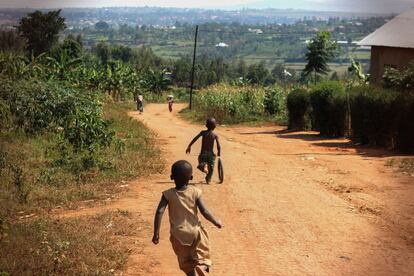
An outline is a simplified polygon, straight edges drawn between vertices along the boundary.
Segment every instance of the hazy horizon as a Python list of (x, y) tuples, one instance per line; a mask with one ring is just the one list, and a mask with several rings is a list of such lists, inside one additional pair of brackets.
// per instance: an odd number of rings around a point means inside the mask
[(81, 0), (65, 0), (61, 1), (41, 0), (16, 0), (12, 1), (4, 0), (0, 0), (0, 8), (84, 8), (88, 7), (92, 8), (109, 7), (142, 7), (146, 6), (172, 8), (191, 8), (214, 9), (222, 9), (227, 10), (249, 8), (263, 9), (267, 8), (286, 9), (297, 9), (317, 11), (354, 12), (368, 13), (366, 12), (377, 13), (390, 13), (401, 12), (414, 6), (414, 0), (320, 0), (281, 0), (277, 1), (271, 0), (227, 0), (225, 5), (221, 0), (212, 0), (195, 3), (195, 1), (183, 0), (142, 0), (138, 1), (134, 0), (91, 0), (86, 3)]

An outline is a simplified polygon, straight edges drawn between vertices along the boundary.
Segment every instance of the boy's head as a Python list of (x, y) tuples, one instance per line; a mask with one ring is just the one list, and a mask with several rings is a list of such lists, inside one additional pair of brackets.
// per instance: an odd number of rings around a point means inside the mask
[(213, 118), (208, 118), (206, 121), (206, 125), (207, 129), (212, 130), (214, 130), (216, 127), (216, 120)]
[(181, 186), (187, 184), (188, 184), (189, 181), (193, 179), (192, 172), (192, 168), (191, 164), (187, 161), (183, 160), (181, 160), (176, 162), (172, 165), (171, 172), (171, 180), (174, 180), (176, 186)]

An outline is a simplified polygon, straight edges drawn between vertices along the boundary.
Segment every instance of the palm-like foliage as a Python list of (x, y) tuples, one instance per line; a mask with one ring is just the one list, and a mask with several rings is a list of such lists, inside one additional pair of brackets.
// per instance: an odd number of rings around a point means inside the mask
[(351, 59), (351, 64), (348, 68), (349, 79), (348, 82), (348, 88), (355, 87), (353, 86), (359, 85), (366, 84), (368, 80), (368, 76), (364, 74), (364, 70), (362, 65), (359, 61), (355, 61), (352, 57)]
[(38, 56), (31, 55), (30, 59), (24, 56), (11, 53), (0, 53), (0, 74), (6, 77), (14, 80), (34, 78), (43, 78), (45, 73), (46, 69), (42, 62), (44, 58), (45, 54), (42, 54)]
[(47, 57), (48, 62), (51, 69), (53, 73), (53, 76), (57, 77), (60, 80), (64, 80), (66, 77), (70, 72), (72, 70), (78, 66), (82, 63), (82, 58), (72, 58), (69, 54), (67, 50), (66, 49), (61, 51), (60, 51), (57, 57), (58, 58), (51, 57)]
[(99, 88), (104, 91), (111, 95), (116, 99), (125, 99), (128, 93), (134, 92), (133, 86), (137, 83), (137, 76), (133, 69), (129, 66), (119, 61), (110, 61), (100, 75), (100, 83)]
[(170, 81), (166, 76), (167, 71), (165, 69), (160, 71), (156, 71), (151, 69), (144, 73), (144, 74), (141, 79), (140, 82), (141, 87), (146, 90), (157, 94), (161, 94), (161, 92), (166, 90), (169, 88), (170, 82)]

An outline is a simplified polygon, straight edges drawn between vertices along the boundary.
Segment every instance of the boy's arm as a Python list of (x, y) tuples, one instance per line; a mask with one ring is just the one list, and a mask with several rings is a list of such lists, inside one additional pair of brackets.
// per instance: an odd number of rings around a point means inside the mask
[(191, 146), (201, 137), (202, 133), (201, 132), (196, 136), (195, 136), (188, 146), (186, 150), (186, 152), (188, 155), (191, 151)]
[(220, 158), (221, 154), (221, 146), (219, 141), (219, 137), (217, 136), (216, 135), (217, 150), (217, 154)]
[(154, 234), (152, 240), (152, 241), (154, 244), (158, 244), (159, 242), (159, 234), (162, 217), (164, 212), (166, 208), (168, 203), (167, 199), (163, 196), (162, 196), (158, 206), (156, 212), (154, 220)]
[(216, 226), (216, 227), (221, 228), (222, 226), (222, 222), (214, 217), (206, 207), (202, 198), (203, 197), (201, 197), (197, 199), (197, 205), (201, 213), (205, 218)]

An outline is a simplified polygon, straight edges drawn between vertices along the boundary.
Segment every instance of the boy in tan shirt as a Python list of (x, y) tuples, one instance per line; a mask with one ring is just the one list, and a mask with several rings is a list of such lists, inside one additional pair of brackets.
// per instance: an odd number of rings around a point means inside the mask
[(170, 239), (174, 251), (177, 256), (180, 268), (187, 276), (206, 275), (209, 271), (211, 265), (209, 240), (207, 232), (202, 226), (198, 216), (198, 210), (209, 221), (219, 228), (222, 227), (221, 221), (216, 219), (207, 209), (204, 204), (201, 194), (201, 190), (192, 185), (187, 185), (192, 178), (192, 167), (190, 163), (184, 160), (174, 162), (171, 171), (171, 179), (174, 180), (176, 187), (165, 191), (163, 193), (155, 215), (154, 224), (154, 235), (151, 241), (155, 244), (159, 244), (159, 233), (162, 216), (168, 205), (170, 225)]

